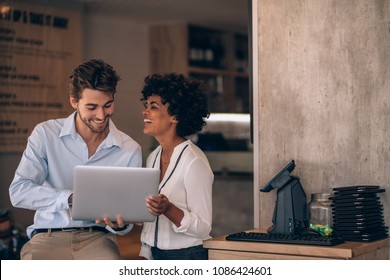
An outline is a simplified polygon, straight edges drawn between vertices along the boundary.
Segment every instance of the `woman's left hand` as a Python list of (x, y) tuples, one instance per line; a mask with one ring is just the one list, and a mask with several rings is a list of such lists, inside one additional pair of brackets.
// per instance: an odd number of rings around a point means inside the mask
[(146, 199), (146, 205), (151, 213), (156, 216), (158, 216), (165, 213), (169, 207), (170, 205), (170, 203), (168, 199), (165, 195), (161, 194), (156, 195), (158, 196), (148, 196)]

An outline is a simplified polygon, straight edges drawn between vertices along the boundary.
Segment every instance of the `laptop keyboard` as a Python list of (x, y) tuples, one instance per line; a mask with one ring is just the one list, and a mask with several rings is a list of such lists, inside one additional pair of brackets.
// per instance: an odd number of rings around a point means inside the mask
[(292, 235), (273, 233), (244, 232), (236, 232), (238, 233), (231, 234), (226, 237), (226, 240), (233, 241), (241, 241), (260, 242), (279, 243), (290, 244), (313, 245), (328, 246), (332, 246), (340, 244), (344, 242), (342, 239), (334, 237), (327, 236), (307, 235)]

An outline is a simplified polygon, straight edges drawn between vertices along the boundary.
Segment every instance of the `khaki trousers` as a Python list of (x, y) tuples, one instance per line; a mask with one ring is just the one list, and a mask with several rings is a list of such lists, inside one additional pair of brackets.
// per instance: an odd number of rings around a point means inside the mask
[(122, 259), (120, 254), (115, 235), (111, 233), (107, 233), (95, 231), (74, 231), (66, 232), (60, 231), (58, 232), (38, 233), (33, 236), (31, 240), (24, 245), (21, 251), (21, 259), (24, 260), (118, 260)]

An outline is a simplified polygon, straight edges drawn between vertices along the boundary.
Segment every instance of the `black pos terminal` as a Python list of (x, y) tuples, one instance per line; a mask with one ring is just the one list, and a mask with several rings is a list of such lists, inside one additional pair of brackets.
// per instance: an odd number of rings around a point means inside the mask
[(333, 246), (345, 242), (341, 239), (336, 237), (324, 236), (308, 227), (309, 221), (309, 215), (305, 192), (303, 189), (299, 177), (289, 175), (295, 169), (295, 163), (293, 159), (266, 184), (259, 190), (262, 192), (269, 192), (276, 188), (277, 192), (277, 197), (272, 220), (273, 225), (267, 230), (267, 233), (253, 232), (238, 232), (226, 236), (226, 240), (235, 241), (266, 242), (294, 244)]
[(303, 189), (299, 177), (291, 176), (290, 173), (295, 169), (295, 163), (293, 159), (283, 169), (278, 172), (276, 176), (272, 179), (259, 190), (262, 192), (269, 192), (274, 189), (277, 189), (277, 198), (272, 219), (273, 225), (268, 231), (270, 233), (295, 234), (303, 234), (308, 232), (302, 232), (308, 230), (308, 210), (305, 191)]

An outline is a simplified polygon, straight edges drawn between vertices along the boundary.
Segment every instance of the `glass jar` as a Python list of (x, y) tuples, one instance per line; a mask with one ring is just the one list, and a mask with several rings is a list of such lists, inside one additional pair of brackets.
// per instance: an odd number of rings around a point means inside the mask
[(309, 210), (309, 224), (310, 228), (321, 233), (322, 235), (327, 236), (331, 234), (333, 230), (333, 222), (331, 202), (329, 198), (331, 194), (327, 193), (312, 193), (311, 196), (311, 200), (308, 206)]

